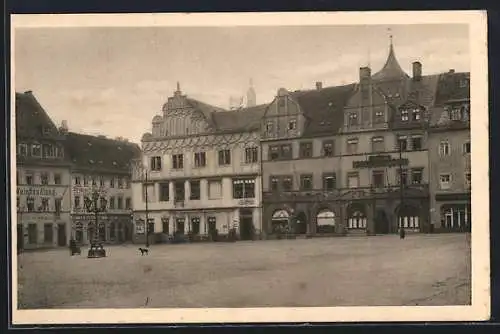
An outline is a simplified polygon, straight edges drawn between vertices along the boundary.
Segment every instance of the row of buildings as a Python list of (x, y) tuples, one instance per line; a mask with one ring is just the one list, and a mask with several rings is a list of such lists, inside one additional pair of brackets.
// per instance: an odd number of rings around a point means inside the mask
[[(116, 140), (98, 136), (92, 136), (68, 131), (66, 122), (57, 127), (31, 91), (23, 93), (17, 93), (15, 98), (16, 150), (17, 242), (19, 247), (27, 249), (67, 246), (70, 238), (86, 243), (99, 236), (100, 240), (111, 242), (120, 242), (132, 240), (134, 228), (131, 221), (132, 201), (130, 170), (130, 162), (141, 154), (139, 146), (123, 140)], [(101, 204), (103, 211), (96, 227), (94, 214), (86, 208), (85, 199), (90, 198), (93, 193), (98, 193), (107, 200)]]
[(412, 63), (412, 74), (407, 74), (398, 63), (391, 39), (386, 65), (374, 74), (369, 67), (359, 68), (359, 81), (345, 86), (325, 87), (318, 81), (315, 89), (291, 92), (283, 88), (278, 89), (274, 101), (256, 106), (253, 88), (249, 93), (254, 105), (229, 111), (192, 99), (182, 93), (180, 86), (164, 104), (161, 113), (152, 119), (152, 130), (142, 136), (142, 158), (133, 165), (132, 188), (134, 208), (134, 224), (143, 232), (146, 221), (153, 233), (168, 235), (178, 232), (198, 234), (227, 233), (230, 228), (237, 228), (242, 239), (250, 239), (256, 234), (269, 238), (283, 230), (299, 234), (331, 233), (342, 234), (362, 233), (367, 234), (394, 233), (401, 227), (411, 231), (469, 231), (471, 222), (470, 189), (470, 132), (469, 73), (458, 73), (452, 70), (432, 75), (424, 75), (421, 62)]
[[(160, 114), (153, 117), (151, 131), (143, 135), (140, 148), (128, 142), (68, 132), (67, 127), (56, 128), (30, 92), (16, 94), (18, 235), (26, 245), (64, 245), (70, 237), (84, 242), (98, 233), (101, 240), (143, 242), (146, 232), (165, 238), (177, 233), (198, 235), (225, 234), (235, 227), (241, 239), (270, 238), (284, 231), (300, 234), (373, 234), (394, 233), (400, 228), (418, 232), (447, 231), (469, 231), (471, 223), (470, 125), (469, 74), (450, 71), (424, 76), (421, 62), (413, 62), (411, 75), (407, 74), (398, 63), (391, 39), (387, 60), (383, 68), (373, 74), (369, 67), (359, 68), (359, 81), (345, 86), (325, 87), (319, 81), (313, 90), (291, 91), (280, 88), (271, 102), (258, 105), (253, 87), (248, 90), (248, 107), (225, 110), (188, 97), (179, 87), (164, 104)], [(106, 208), (98, 227), (93, 226), (94, 219), (83, 204), (90, 190), (98, 188)]]

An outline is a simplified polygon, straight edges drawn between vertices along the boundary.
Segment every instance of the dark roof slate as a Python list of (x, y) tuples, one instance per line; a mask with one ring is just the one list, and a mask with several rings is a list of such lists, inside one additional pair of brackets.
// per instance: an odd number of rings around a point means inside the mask
[(390, 45), (389, 54), (386, 62), (381, 70), (376, 73), (372, 75), (372, 79), (378, 81), (394, 80), (401, 79), (409, 78), (408, 74), (406, 74), (402, 68), (397, 60), (392, 42)]
[(140, 147), (136, 144), (98, 136), (69, 132), (66, 136), (66, 154), (73, 164), (75, 169), (87, 169), (99, 171), (120, 172), (130, 172), (130, 162), (135, 158), (139, 157), (141, 153)]
[(263, 104), (261, 105), (230, 111), (215, 112), (212, 114), (216, 127), (218, 131), (258, 131), (260, 127), (260, 122), (266, 111), (269, 104)]

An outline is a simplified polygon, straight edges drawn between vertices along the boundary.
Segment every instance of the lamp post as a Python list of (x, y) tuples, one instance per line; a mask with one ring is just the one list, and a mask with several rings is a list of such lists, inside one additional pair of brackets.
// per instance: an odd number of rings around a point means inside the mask
[(145, 247), (149, 249), (149, 236), (150, 232), (149, 225), (149, 219), (148, 196), (148, 181), (149, 183), (148, 176), (149, 170), (144, 166), (140, 160), (135, 160), (133, 166), (135, 170), (131, 171), (140, 179), (144, 192), (145, 212), (146, 219), (145, 224)]

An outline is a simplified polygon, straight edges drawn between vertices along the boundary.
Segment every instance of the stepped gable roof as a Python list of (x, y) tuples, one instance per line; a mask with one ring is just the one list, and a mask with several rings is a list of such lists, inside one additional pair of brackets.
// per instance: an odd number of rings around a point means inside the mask
[(409, 78), (408, 74), (402, 69), (396, 57), (393, 45), (391, 40), (389, 51), (389, 55), (382, 69), (376, 73), (372, 75), (372, 80), (379, 81), (387, 81), (405, 79)]
[(16, 135), (18, 138), (47, 139), (61, 140), (64, 139), (59, 132), (56, 126), (47, 113), (38, 101), (32, 92), (30, 91), (23, 93), (16, 93), (15, 109), (16, 129)]
[(263, 104), (255, 106), (231, 111), (214, 112), (212, 116), (218, 131), (258, 131), (260, 128), (261, 120), (263, 117), (269, 104)]
[(333, 134), (337, 133), (342, 126), (343, 122), (343, 109), (349, 99), (353, 93), (355, 84), (348, 85), (328, 87), (318, 90), (302, 91), (298, 91), (291, 93), (292, 98), (297, 101), (306, 117), (306, 122), (304, 130), (304, 135), (325, 133), (329, 133)]
[(76, 169), (87, 169), (99, 171), (116, 172), (130, 172), (130, 162), (135, 158), (139, 157), (141, 153), (140, 147), (137, 144), (98, 136), (69, 132), (66, 136), (66, 155), (72, 162)]

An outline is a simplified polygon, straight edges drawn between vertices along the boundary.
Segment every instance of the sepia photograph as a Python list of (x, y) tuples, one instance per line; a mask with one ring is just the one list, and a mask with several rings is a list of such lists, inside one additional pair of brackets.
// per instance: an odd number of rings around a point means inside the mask
[(14, 324), (141, 322), (157, 323), (202, 322), (391, 321), (488, 320), (490, 311), (488, 173), (488, 129), (486, 13), (475, 11), (438, 11), (432, 12), (188, 14), (13, 15), (11, 34), (11, 97), (12, 303)]

